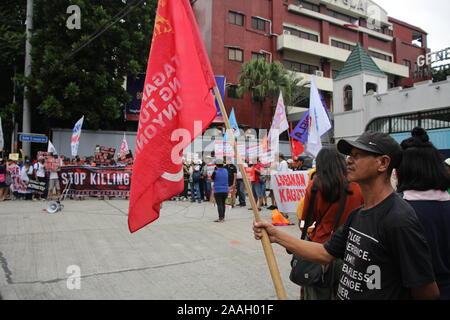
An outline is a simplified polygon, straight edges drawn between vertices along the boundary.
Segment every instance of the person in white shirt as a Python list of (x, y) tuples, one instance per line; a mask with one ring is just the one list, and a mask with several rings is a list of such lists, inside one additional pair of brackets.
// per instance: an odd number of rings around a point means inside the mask
[(53, 164), (51, 168), (50, 167), (49, 187), (48, 194), (49, 192), (48, 200), (52, 202), (53, 194), (53, 190), (56, 189), (57, 199), (57, 201), (59, 201), (61, 196), (59, 179), (58, 172), (59, 170), (60, 172), (60, 165), (61, 167), (60, 159), (58, 159), (57, 155), (54, 155)]
[(31, 200), (32, 196), (32, 191), (27, 189), (27, 185), (31, 177), (32, 179), (33, 177), (33, 166), (31, 166), (30, 160), (26, 160), (23, 167), (21, 168), (20, 172), (20, 176), (22, 187), (19, 191), (19, 195), (20, 194), (27, 200)]
[(283, 154), (281, 154), (280, 153), (279, 158), (278, 172), (285, 172), (289, 171), (289, 168), (288, 163), (285, 158)]
[[(45, 158), (43, 157), (39, 157), (38, 161), (34, 166), (34, 171), (35, 177), (37, 181), (46, 183), (47, 186), (47, 182), (45, 170)], [(46, 199), (48, 191), (46, 186), (46, 188), (45, 190), (40, 196), (41, 199)]]

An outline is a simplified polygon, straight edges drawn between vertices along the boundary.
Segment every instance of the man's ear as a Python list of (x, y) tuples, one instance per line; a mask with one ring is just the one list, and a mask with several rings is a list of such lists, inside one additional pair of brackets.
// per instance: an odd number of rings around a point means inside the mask
[(385, 155), (378, 157), (379, 166), (378, 169), (379, 172), (387, 172), (389, 168), (391, 163), (391, 159), (389, 156)]

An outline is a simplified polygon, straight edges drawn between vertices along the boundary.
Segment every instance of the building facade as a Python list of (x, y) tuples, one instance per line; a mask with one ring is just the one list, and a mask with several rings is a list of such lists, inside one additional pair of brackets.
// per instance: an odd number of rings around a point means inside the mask
[[(296, 75), (308, 81), (311, 75), (316, 76), (317, 85), (329, 107), (332, 111), (333, 81), (354, 48), (359, 44), (367, 51), (381, 70), (386, 74), (388, 87), (407, 86), (427, 79), (412, 79), (417, 57), (427, 53), (427, 33), (419, 28), (393, 18), (388, 17), (388, 13), (374, 2), (369, 0), (245, 0), (191, 0), (192, 4), (215, 74), (227, 76), (227, 85), (225, 96), (225, 104), (229, 112), (233, 106), (239, 123), (256, 129), (263, 117), (263, 128), (268, 128), (274, 112), (274, 106), (269, 102), (262, 113), (256, 112), (257, 106), (248, 96), (240, 100), (235, 93), (242, 64), (256, 58), (265, 58), (268, 62), (279, 61)], [(308, 107), (306, 102), (299, 107)]]
[(388, 77), (361, 46), (357, 46), (353, 51), (339, 74), (334, 81), (333, 99), (334, 103), (334, 140), (347, 139), (354, 140), (365, 131), (369, 130), (387, 133), (399, 142), (409, 137), (412, 130), (416, 127), (421, 127), (428, 131), (431, 141), (446, 157), (450, 157), (450, 77), (440, 82), (434, 82), (430, 80), (416, 83), (411, 87), (404, 88), (402, 87), (388, 88)]

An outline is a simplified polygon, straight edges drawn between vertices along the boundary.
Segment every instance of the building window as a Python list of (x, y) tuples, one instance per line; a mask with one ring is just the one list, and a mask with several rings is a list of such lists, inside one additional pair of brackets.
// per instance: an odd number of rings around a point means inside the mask
[(346, 50), (353, 51), (353, 50), (355, 47), (356, 46), (352, 45), (339, 41), (335, 40), (331, 40), (331, 44), (332, 46)]
[(335, 79), (336, 79), (340, 71), (338, 70), (334, 70), (333, 68), (332, 73), (332, 78)]
[(377, 88), (378, 88), (377, 84), (371, 83), (367, 82), (369, 83), (366, 83), (366, 93), (368, 94), (372, 94), (376, 92), (377, 92)]
[(234, 48), (228, 48), (228, 59), (231, 61), (243, 62), (243, 50)]
[(228, 98), (237, 99), (242, 99), (242, 98), (238, 96), (237, 91), (238, 86), (236, 85), (229, 85), (227, 89), (227, 94)]
[(348, 85), (344, 89), (344, 111), (349, 111), (353, 110), (353, 100), (352, 87)]
[(243, 26), (244, 24), (244, 15), (242, 14), (230, 11), (229, 14), (229, 23), (232, 24), (240, 26)]
[(306, 1), (300, 0), (298, 1), (298, 5), (299, 5), (304, 8), (312, 11), (319, 12), (320, 12), (320, 8), (319, 5), (313, 4)]
[(392, 56), (387, 55), (373, 51), (369, 50), (369, 55), (375, 58), (376, 58), (387, 61), (391, 62), (393, 61)]
[(319, 70), (319, 67), (311, 65), (305, 64), (287, 60), (286, 59), (284, 64), (286, 68), (287, 69), (291, 71), (304, 73), (309, 74), (315, 74), (315, 72)]
[(266, 21), (263, 20), (258, 18), (252, 17), (252, 28), (256, 30), (265, 31), (266, 29)]
[(319, 38), (317, 35), (310, 33), (302, 31), (292, 28), (288, 27), (284, 27), (283, 30), (287, 33), (298, 37), (316, 42), (320, 41), (319, 40)]
[(343, 14), (339, 12), (329, 9), (328, 10), (328, 15), (337, 19), (345, 21), (349, 23), (356, 24), (357, 18)]
[(262, 53), (254, 52), (252, 52), (252, 60), (258, 59), (262, 59), (266, 60), (266, 54)]

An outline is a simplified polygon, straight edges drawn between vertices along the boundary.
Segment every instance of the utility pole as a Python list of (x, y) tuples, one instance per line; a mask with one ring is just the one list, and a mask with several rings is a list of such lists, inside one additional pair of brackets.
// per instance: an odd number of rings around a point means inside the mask
[[(31, 68), (32, 64), (31, 51), (32, 47), (30, 41), (32, 35), (33, 25), (33, 0), (27, 0), (27, 6), (26, 29), (26, 41), (25, 64), (25, 77), (29, 77), (31, 74)], [(23, 113), (22, 132), (27, 133), (31, 133), (31, 119), (30, 104), (27, 96), (28, 92), (28, 88), (26, 85), (24, 88), (23, 109)], [(31, 156), (31, 146), (30, 142), (23, 142), (22, 147), (26, 156)]]
[[(13, 129), (11, 137), (11, 147), (10, 149), (11, 153), (15, 153), (15, 149), (16, 130), (15, 111), (14, 109), (12, 116), (12, 121)], [(17, 104), (16, 103), (16, 63), (14, 59), (14, 71), (13, 90), (13, 105)]]

